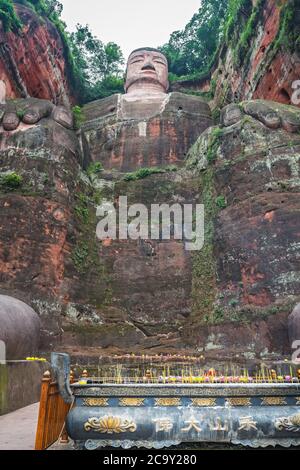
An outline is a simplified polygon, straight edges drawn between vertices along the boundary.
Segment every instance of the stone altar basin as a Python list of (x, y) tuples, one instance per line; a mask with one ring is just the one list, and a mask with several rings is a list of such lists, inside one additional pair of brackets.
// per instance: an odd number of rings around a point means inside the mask
[(147, 383), (100, 383), (99, 379), (87, 379), (70, 385), (70, 357), (66, 354), (52, 353), (51, 361), (61, 394), (65, 401), (72, 404), (66, 420), (66, 426), (69, 436), (75, 441), (75, 448), (92, 450), (107, 447), (120, 447), (126, 449), (134, 447), (160, 449), (166, 447), (177, 446), (182, 443), (218, 443), (249, 446), (254, 448), (280, 445), (285, 447), (300, 446), (300, 381), (287, 383), (272, 382), (264, 383)]
[(92, 384), (82, 385), (78, 383), (71, 386), (75, 406), (71, 410), (67, 419), (67, 429), (70, 436), (75, 442), (76, 448), (92, 450), (108, 446), (125, 448), (140, 447), (159, 449), (165, 447), (175, 446), (185, 442), (192, 443), (210, 442), (238, 444), (254, 447), (262, 447), (279, 445), (287, 447), (300, 445), (300, 384), (294, 384), (192, 384), (110, 384)]

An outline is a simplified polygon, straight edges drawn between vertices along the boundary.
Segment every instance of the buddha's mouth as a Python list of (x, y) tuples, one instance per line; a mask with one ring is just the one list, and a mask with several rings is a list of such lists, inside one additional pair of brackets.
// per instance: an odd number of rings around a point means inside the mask
[(142, 69), (140, 73), (141, 75), (145, 75), (149, 74), (153, 75), (157, 75), (157, 73), (155, 69), (150, 69), (150, 68), (148, 69)]

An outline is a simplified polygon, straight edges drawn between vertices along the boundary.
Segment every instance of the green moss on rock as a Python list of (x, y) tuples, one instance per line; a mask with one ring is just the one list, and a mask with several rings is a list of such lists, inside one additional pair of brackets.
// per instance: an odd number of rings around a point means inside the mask
[(207, 160), (211, 165), (215, 161), (217, 157), (217, 153), (220, 143), (220, 137), (222, 136), (223, 132), (219, 127), (215, 128), (214, 128), (209, 138), (207, 153)]
[(216, 263), (213, 252), (214, 220), (217, 213), (217, 208), (215, 203), (216, 195), (214, 185), (214, 177), (212, 168), (208, 168), (203, 174), (201, 178), (202, 202), (205, 207), (205, 241), (203, 249), (192, 254), (193, 274), (192, 291), (193, 313), (193, 320), (199, 323), (206, 322), (211, 316), (213, 312), (216, 293)]

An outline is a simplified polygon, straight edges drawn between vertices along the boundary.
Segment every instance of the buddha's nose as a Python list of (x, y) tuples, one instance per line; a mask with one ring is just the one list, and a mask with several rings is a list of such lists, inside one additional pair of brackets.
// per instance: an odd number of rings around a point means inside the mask
[(156, 71), (154, 70), (156, 70), (153, 64), (149, 61), (145, 63), (142, 68), (143, 71), (148, 70)]

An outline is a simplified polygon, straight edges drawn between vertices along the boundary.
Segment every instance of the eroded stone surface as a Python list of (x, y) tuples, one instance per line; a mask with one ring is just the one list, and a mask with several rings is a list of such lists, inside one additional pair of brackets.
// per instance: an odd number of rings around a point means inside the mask
[[(262, 99), (271, 100), (285, 104), (292, 104), (292, 98), (294, 91), (292, 84), (299, 79), (299, 56), (296, 50), (293, 54), (285, 44), (281, 48), (278, 37), (282, 34), (294, 33), (290, 30), (284, 33), (283, 16), (282, 10), (287, 8), (286, 2), (278, 3), (271, 0), (267, 0), (259, 6), (259, 13), (258, 24), (255, 29), (256, 34), (252, 35), (248, 55), (242, 58), (242, 63), (237, 64), (235, 60), (235, 42), (228, 47), (224, 46), (220, 54), (219, 61), (213, 74), (213, 78), (216, 82), (216, 92), (214, 101), (219, 107), (231, 101), (238, 102), (247, 99)], [(239, 39), (245, 27), (245, 18), (241, 10), (240, 21), (236, 24), (234, 33)], [(299, 13), (298, 8), (291, 7), (295, 27), (297, 28)], [(283, 39), (288, 42), (288, 36)]]
[(0, 295), (0, 341), (4, 341), (6, 348), (6, 360), (24, 360), (25, 358), (38, 352), (39, 346), (41, 324), (38, 316), (33, 309), (19, 300), (8, 296)]
[[(293, 311), (289, 317), (288, 319), (288, 323), (289, 339), (291, 347), (292, 347), (294, 342), (299, 342), (300, 342), (300, 304), (297, 304)], [(299, 343), (295, 346), (298, 347)]]
[[(130, 95), (117, 95), (86, 105), (81, 147), (65, 112), (58, 107), (59, 124), (51, 106), (51, 114), (34, 123), (43, 103), (38, 103), (13, 132), (0, 129), (1, 177), (13, 172), (23, 178), (17, 189), (1, 185), (1, 207), (0, 248), (1, 272), (0, 287), (3, 292), (16, 292), (29, 301), (40, 315), (43, 327), (43, 348), (64, 348), (77, 354), (92, 350), (123, 352), (190, 350), (201, 352), (212, 359), (236, 357), (240, 360), (278, 358), (289, 351), (287, 318), (299, 295), (299, 160), (300, 156), (299, 113), (297, 109), (262, 100), (230, 106), (222, 110), (221, 128), (208, 128), (211, 123), (209, 108), (201, 99), (178, 93), (146, 95), (144, 100)], [(204, 250), (197, 254), (186, 253), (182, 242), (96, 241), (96, 204), (105, 197), (117, 204), (119, 195), (127, 195), (130, 203), (145, 203), (202, 202), (206, 205), (207, 240)], [(120, 171), (134, 171), (140, 167), (165, 166), (169, 163), (183, 164), (188, 148), (203, 133), (189, 154), (188, 168), (152, 175), (142, 180), (124, 181)], [(91, 161), (102, 161), (105, 170), (101, 175), (82, 174), (81, 165), (87, 168)]]
[(116, 95), (87, 105), (82, 109), (86, 120), (82, 127), (83, 136), (89, 147), (91, 157), (93, 161), (100, 161), (106, 169), (115, 169), (123, 172), (132, 171), (142, 167), (164, 166), (183, 162), (190, 146), (194, 143), (197, 138), (212, 122), (208, 105), (199, 98), (178, 93), (172, 93), (168, 95), (146, 96), (144, 98), (133, 98), (129, 95)]
[[(261, 100), (257, 102), (245, 102), (241, 104), (242, 115), (239, 121), (226, 127), (210, 129), (204, 133), (190, 153), (189, 158), (189, 166), (203, 172), (202, 177), (204, 184), (204, 199), (208, 195), (215, 199), (217, 207), (206, 214), (213, 225), (213, 238), (208, 242), (212, 244), (211, 259), (213, 267), (210, 274), (215, 291), (211, 299), (211, 310), (207, 317), (208, 322), (246, 321), (251, 322), (251, 318), (257, 318), (262, 315), (268, 317), (282, 313), (285, 324), (285, 332), (281, 342), (288, 347), (287, 336), (287, 317), (300, 294), (299, 259), (299, 239), (300, 227), (299, 200), (300, 178), (299, 172), (300, 146), (299, 132), (283, 123), (289, 120), (298, 125), (299, 109)], [(274, 130), (274, 121), (281, 126)], [(202, 286), (202, 293), (206, 292)]]
[(2, 54), (0, 54), (0, 79), (6, 84), (6, 99), (32, 97), (49, 100), (55, 104), (68, 106), (75, 101), (75, 93), (70, 82), (64, 50), (64, 46), (58, 30), (48, 19), (39, 17), (32, 9), (17, 3), (14, 6), (19, 17), (24, 26), (21, 35), (10, 32), (5, 34), (0, 24), (0, 47)]

